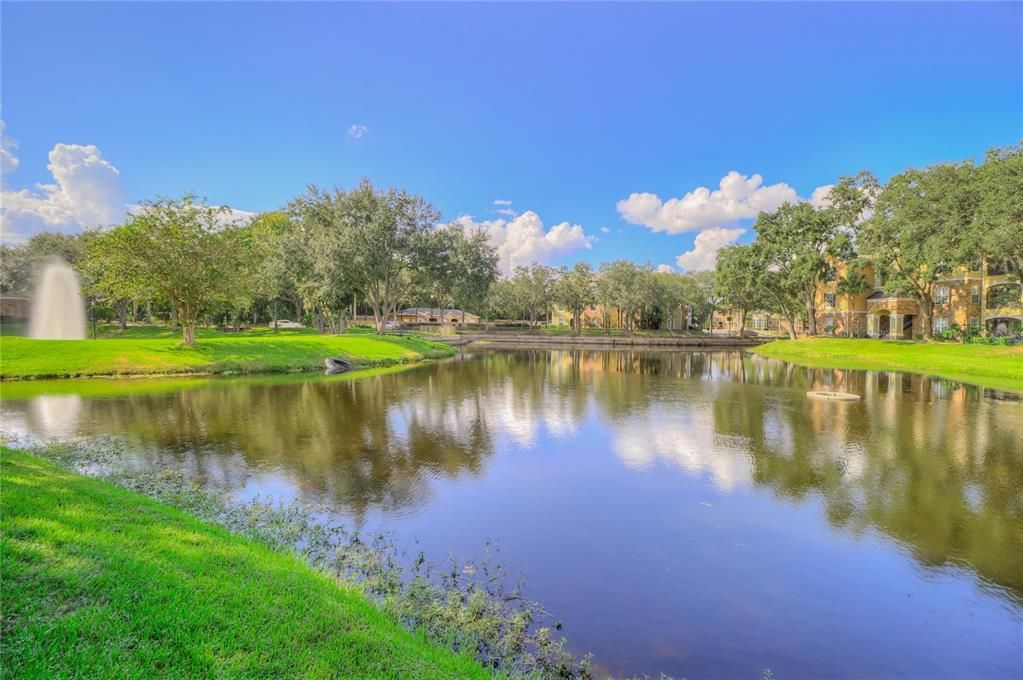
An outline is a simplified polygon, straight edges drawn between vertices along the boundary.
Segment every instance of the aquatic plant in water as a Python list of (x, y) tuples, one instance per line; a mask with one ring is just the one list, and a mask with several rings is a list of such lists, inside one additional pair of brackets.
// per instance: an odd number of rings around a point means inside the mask
[(522, 580), (513, 581), (496, 559), (500, 551), (496, 544), (486, 544), (481, 559), (465, 562), (450, 555), (444, 564), (430, 562), (421, 551), (413, 558), (398, 549), (391, 535), (381, 532), (366, 536), (328, 520), (328, 509), (314, 504), (278, 503), (266, 497), (240, 503), (225, 493), (203, 488), (177, 469), (133, 470), (119, 464), (123, 444), (113, 438), (45, 445), (21, 444), (31, 453), (76, 472), (101, 479), (136, 492), (282, 552), (292, 552), (303, 558), (309, 565), (345, 583), (356, 584), (384, 610), (407, 628), (424, 633), (434, 643), (471, 653), (486, 667), (513, 677), (591, 678), (590, 655), (578, 659), (566, 649), (566, 639), (556, 634), (562, 626), (541, 604), (524, 597)]

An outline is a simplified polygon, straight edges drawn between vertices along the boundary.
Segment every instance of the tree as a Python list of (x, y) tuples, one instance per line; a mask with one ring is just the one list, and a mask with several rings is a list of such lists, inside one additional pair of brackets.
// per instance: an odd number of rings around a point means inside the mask
[(686, 275), (692, 288), (693, 296), (690, 305), (692, 312), (692, 318), (700, 328), (706, 327), (711, 321), (713, 313), (720, 303), (720, 299), (716, 291), (715, 282), (715, 272), (711, 270), (704, 270), (691, 273)]
[[(850, 261), (846, 275), (839, 279), (836, 285), (836, 292), (841, 295), (856, 296), (862, 295), (870, 291), (872, 287), (871, 283), (861, 271)], [(852, 333), (851, 325), (847, 317), (846, 324), (847, 337), (851, 337)]]
[[(630, 334), (634, 332), (636, 317), (646, 304), (650, 304), (654, 296), (655, 279), (651, 265), (638, 266), (629, 260), (617, 260), (612, 262), (602, 264), (597, 282), (597, 297), (606, 307), (616, 307), (622, 318), (622, 325)], [(608, 330), (611, 324), (607, 324)]]
[(300, 321), (304, 311), (303, 285), (308, 283), (312, 268), (309, 253), (309, 241), (302, 225), (292, 221), (286, 212), (274, 211), (261, 214), (254, 218), (249, 227), (252, 232), (255, 263), (255, 287), (257, 294), (269, 301), (275, 328), (278, 317), (277, 300), (284, 300), (293, 308), (295, 321)]
[(450, 301), (462, 308), (464, 324), (464, 313), (467, 307), (482, 311), (489, 289), (498, 276), (498, 257), (485, 232), (479, 229), (467, 233), (459, 226), (454, 224), (438, 230), (436, 236), (441, 242), (438, 251), (441, 255), (435, 259), (439, 266), (434, 268), (434, 288), (436, 296)]
[(585, 308), (595, 303), (595, 291), (593, 279), (593, 270), (587, 262), (577, 262), (571, 270), (563, 266), (553, 290), (554, 301), (572, 313), (574, 331), (576, 335), (580, 334), (582, 313)]
[(94, 230), (76, 234), (68, 234), (53, 232), (42, 232), (34, 235), (24, 243), (17, 246), (0, 246), (0, 293), (29, 295), (33, 290), (37, 273), (43, 264), (52, 257), (59, 257), (70, 265), (83, 281), (83, 285), (88, 285), (87, 276), (82, 270), (84, 255), (89, 241), (95, 234)]
[(978, 200), (972, 163), (936, 164), (922, 170), (911, 169), (892, 177), (878, 195), (873, 215), (860, 229), (859, 240), (862, 250), (885, 270), (884, 290), (889, 294), (908, 295), (917, 299), (923, 320), (923, 336), (929, 340), (933, 335), (933, 294), (936, 281), (959, 265), (967, 265), (973, 256), (970, 229), (975, 223)]
[(519, 311), (516, 306), (514, 286), (509, 279), (501, 279), (491, 285), (484, 300), (485, 318), (489, 321), (499, 318), (517, 317)]
[(480, 229), (471, 234), (464, 234), (458, 241), (455, 253), (456, 263), (455, 271), (456, 299), (464, 312), (467, 306), (480, 311), (490, 288), (499, 277), (499, 258), (496, 249), (491, 245), (488, 235)]
[(736, 245), (723, 248), (718, 252), (716, 268), (715, 285), (718, 296), (723, 304), (738, 312), (738, 320), (739, 336), (744, 330), (747, 313), (752, 310), (764, 307), (763, 259), (759, 248), (752, 245)]
[(974, 247), (987, 258), (998, 261), (1009, 260), (1014, 262), (1018, 274), (1023, 279), (1023, 142), (1015, 145), (989, 150), (976, 174), (978, 206), (972, 231)]
[(439, 219), (439, 212), (422, 197), (397, 188), (379, 190), (365, 178), (357, 187), (347, 192), (337, 187), (328, 193), (312, 186), (307, 194), (292, 203), (291, 210), (316, 236), (316, 257), (322, 271), (354, 290), (372, 307), (377, 332), (384, 333), (387, 322), (413, 291), (423, 289), (428, 283), (430, 274), (436, 269), (439, 243), (432, 225)]
[(555, 280), (555, 271), (551, 268), (534, 262), (530, 267), (520, 266), (516, 268), (511, 280), (513, 293), (517, 308), (525, 313), (528, 318), (531, 327), (535, 327), (539, 318), (550, 306), (552, 299), (552, 292)]
[(179, 200), (165, 199), (144, 203), (126, 224), (96, 237), (91, 243), (87, 257), (87, 267), (96, 277), (95, 287), (116, 299), (160, 295), (170, 302), (182, 329), (184, 345), (195, 345), (195, 326), (199, 320), (215, 303), (236, 300), (239, 294), (246, 294), (251, 284), (250, 247), (244, 230), (222, 223), (226, 208), (208, 206), (191, 194)]
[(766, 263), (765, 269), (775, 274), (774, 284), (785, 289), (785, 299), (793, 297), (802, 302), (809, 335), (816, 335), (816, 291), (830, 268), (831, 258), (844, 259), (851, 256), (851, 235), (847, 228), (851, 213), (848, 207), (818, 209), (807, 203), (785, 203), (772, 213), (761, 212), (754, 226)]
[[(670, 272), (656, 272), (653, 276), (653, 303), (662, 313), (661, 326), (663, 327), (663, 316), (667, 316), (670, 325), (676, 311), (693, 310), (695, 304), (696, 290), (691, 277), (687, 275)], [(688, 330), (690, 314), (686, 315), (682, 330)]]

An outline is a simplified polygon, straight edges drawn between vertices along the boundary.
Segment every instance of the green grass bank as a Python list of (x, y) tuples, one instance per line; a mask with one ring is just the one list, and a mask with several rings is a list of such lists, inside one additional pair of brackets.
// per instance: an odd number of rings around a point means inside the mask
[(75, 341), (39, 340), (13, 336), (0, 337), (0, 380), (121, 375), (259, 373), (291, 372), (322, 369), (326, 357), (343, 357), (362, 367), (392, 365), (452, 356), (454, 349), (413, 336), (380, 336), (364, 333), (348, 333), (337, 336), (298, 331), (230, 333), (211, 331), (200, 333), (194, 347), (186, 346), (166, 328), (131, 328), (122, 336)]
[(778, 340), (748, 350), (764, 357), (775, 358), (813, 367), (901, 371), (933, 375), (963, 382), (979, 384), (995, 388), (1023, 392), (1023, 347), (1016, 347), (862, 339), (818, 338), (804, 338), (795, 340)]
[(293, 558), (201, 522), (178, 511), (101, 481), (78, 476), (25, 453), (0, 448), (2, 539), (2, 674), (6, 677), (36, 678), (51, 677), (358, 677), (362, 678), (491, 677), (474, 660), (431, 645), (387, 618), (359, 590), (336, 583)]

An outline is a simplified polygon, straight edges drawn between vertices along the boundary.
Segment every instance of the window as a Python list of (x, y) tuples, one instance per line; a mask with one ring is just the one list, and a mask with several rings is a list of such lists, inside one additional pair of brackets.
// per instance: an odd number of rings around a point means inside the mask
[(755, 325), (755, 329), (759, 330), (763, 330), (765, 326), (764, 319), (761, 317), (757, 317), (754, 321)]
[(978, 327), (979, 325), (979, 321), (977, 317), (971, 317), (969, 320), (969, 326), (974, 327)]
[(825, 293), (825, 306), (832, 309), (835, 305), (835, 293)]
[(946, 286), (935, 287), (934, 300), (935, 304), (948, 304), (949, 300), (949, 288)]
[(948, 330), (949, 326), (948, 317), (935, 317), (934, 322), (934, 333), (942, 333)]
[(972, 286), (971, 291), (971, 304), (980, 304), (981, 300), (980, 286)]

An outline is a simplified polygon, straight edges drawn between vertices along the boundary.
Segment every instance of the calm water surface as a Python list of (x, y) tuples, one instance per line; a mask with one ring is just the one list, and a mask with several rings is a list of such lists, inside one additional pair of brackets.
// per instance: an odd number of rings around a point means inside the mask
[[(323, 378), (216, 382), (192, 388), (100, 398), (52, 394), (2, 402), (3, 428), (48, 437), (126, 434), (136, 466), (173, 465), (245, 499), (258, 495), (327, 503), (344, 521), (369, 529), (386, 527), (405, 545), (417, 539), (430, 558), (478, 557), (487, 539), (497, 540), (505, 566), (526, 576), (526, 591), (562, 619), (575, 651), (593, 651), (600, 668), (615, 674), (665, 672), (690, 677), (758, 677), (769, 666), (777, 677), (1019, 677), (1023, 666), (1023, 404), (1011, 395), (908, 374), (806, 369), (735, 353), (646, 353), (567, 350), (481, 353), (408, 371), (358, 380)], [(856, 404), (811, 400), (804, 393), (813, 387), (848, 390), (864, 396)]]

